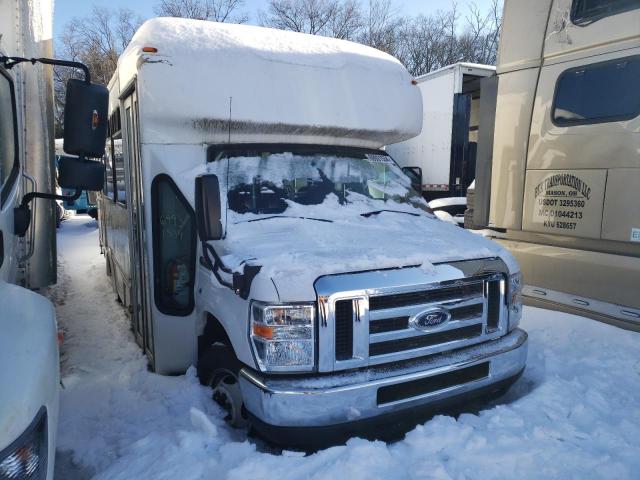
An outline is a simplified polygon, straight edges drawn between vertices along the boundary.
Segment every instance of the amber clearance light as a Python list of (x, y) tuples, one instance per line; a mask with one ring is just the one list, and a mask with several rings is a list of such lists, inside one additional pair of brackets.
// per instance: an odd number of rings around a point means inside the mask
[(142, 48), (142, 52), (147, 53), (157, 53), (158, 51), (158, 49), (154, 47), (146, 46)]

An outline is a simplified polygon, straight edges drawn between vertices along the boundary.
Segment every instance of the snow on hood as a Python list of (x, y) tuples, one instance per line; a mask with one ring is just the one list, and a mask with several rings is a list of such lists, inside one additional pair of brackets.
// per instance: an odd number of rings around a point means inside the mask
[[(230, 219), (227, 238), (215, 245), (227, 266), (241, 270), (243, 261), (262, 266), (259, 276), (262, 280), (271, 279), (276, 285), (282, 301), (312, 300), (316, 297), (313, 285), (316, 279), (323, 275), (412, 266), (436, 276), (433, 263), (501, 256), (512, 271), (518, 268), (510, 255), (497, 244), (440, 220), (417, 208), (393, 202), (360, 202), (345, 206), (338, 203), (337, 197), (331, 194), (323, 204), (316, 206), (303, 206), (292, 203), (283, 215), (288, 216), (264, 219), (253, 215), (233, 215)], [(379, 209), (386, 208), (408, 213), (384, 212), (366, 218), (360, 215), (377, 208), (371, 208), (372, 204)], [(315, 220), (311, 218), (330, 220), (330, 222)]]

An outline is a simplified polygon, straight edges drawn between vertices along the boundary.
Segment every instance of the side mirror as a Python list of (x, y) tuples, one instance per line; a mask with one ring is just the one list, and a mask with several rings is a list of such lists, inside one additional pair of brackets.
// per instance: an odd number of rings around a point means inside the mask
[(64, 150), (67, 154), (92, 157), (103, 157), (105, 150), (105, 143), (107, 135), (108, 119), (108, 100), (109, 96), (107, 88), (101, 85), (92, 84), (82, 80), (71, 79), (67, 82), (66, 91), (66, 99), (64, 115)]
[(419, 167), (403, 167), (402, 170), (410, 179), (412, 184), (412, 188), (419, 193), (422, 193), (422, 169)]
[(212, 174), (208, 174), (197, 177), (195, 181), (195, 210), (197, 227), (200, 240), (204, 242), (212, 240), (218, 240), (222, 238), (223, 231), (221, 220), (221, 205), (219, 181), (217, 176)]
[(60, 156), (58, 166), (58, 184), (63, 188), (92, 191), (102, 191), (104, 184), (104, 167), (100, 162), (87, 160), (75, 157), (64, 156)]

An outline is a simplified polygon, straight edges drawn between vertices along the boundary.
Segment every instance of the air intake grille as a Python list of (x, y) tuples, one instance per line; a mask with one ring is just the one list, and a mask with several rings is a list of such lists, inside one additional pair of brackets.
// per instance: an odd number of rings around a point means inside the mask
[(385, 309), (403, 307), (413, 305), (435, 303), (450, 300), (454, 297), (463, 299), (471, 297), (482, 296), (483, 292), (483, 286), (481, 282), (476, 282), (467, 284), (460, 286), (451, 286), (430, 290), (375, 297), (371, 297), (369, 301), (369, 308), (371, 311)]
[(353, 300), (340, 300), (335, 303), (335, 357), (337, 361), (347, 360), (353, 357)]
[(370, 344), (369, 349), (370, 356), (374, 356), (432, 346), (454, 341), (469, 339), (482, 335), (482, 324), (478, 324), (453, 330), (428, 334), (421, 336), (401, 339), (378, 343)]
[(380, 405), (408, 399), (415, 397), (432, 393), (449, 388), (484, 379), (489, 376), (490, 368), (489, 362), (442, 374), (400, 384), (382, 387), (377, 391), (377, 404)]

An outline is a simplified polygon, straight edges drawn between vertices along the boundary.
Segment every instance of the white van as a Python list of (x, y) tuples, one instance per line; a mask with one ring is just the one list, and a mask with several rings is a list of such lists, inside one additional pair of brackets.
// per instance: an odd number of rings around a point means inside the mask
[(521, 314), (519, 268), (510, 255), (498, 245), (436, 219), (396, 163), (381, 148), (412, 137), (421, 132), (421, 97), (408, 72), (397, 60), (374, 49), (339, 40), (262, 28), (191, 20), (157, 18), (144, 23), (120, 59), (110, 86), (110, 132), (105, 159), (108, 182), (99, 200), (101, 242), (116, 291), (130, 312), (134, 331), (155, 372), (175, 375), (196, 364), (202, 382), (213, 387), (213, 398), (229, 411), (228, 419), (235, 427), (249, 424), (272, 442), (304, 446), (408, 417), (414, 418), (446, 405), (505, 389), (524, 371), (528, 335), (518, 327)]

